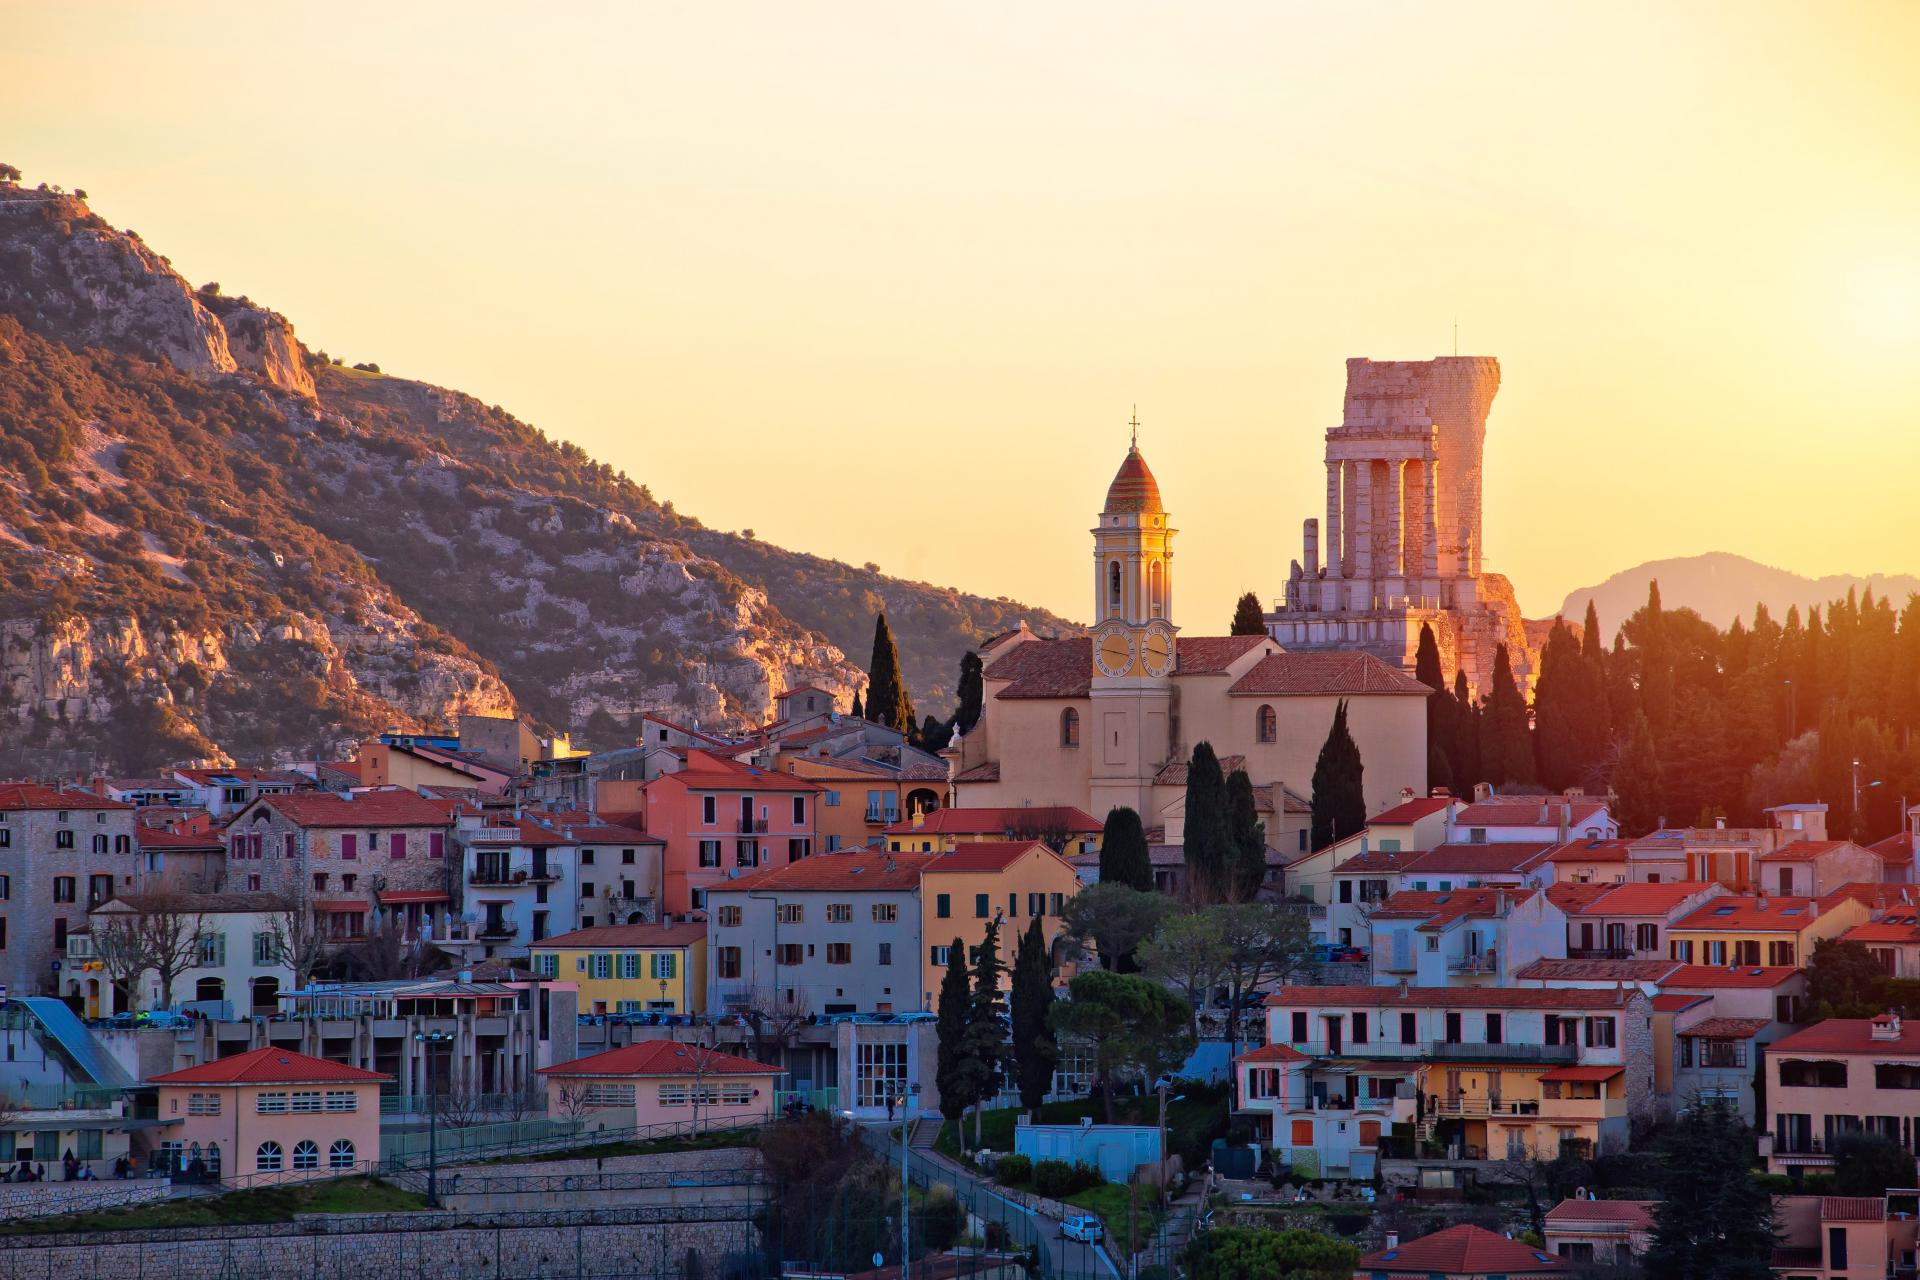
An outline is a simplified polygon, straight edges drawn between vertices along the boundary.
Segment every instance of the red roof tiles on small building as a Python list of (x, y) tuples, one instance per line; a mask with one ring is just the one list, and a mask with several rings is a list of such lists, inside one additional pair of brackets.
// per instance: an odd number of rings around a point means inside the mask
[(1408, 825), (1447, 808), (1453, 801), (1445, 797), (1425, 797), (1404, 801), (1368, 819), (1367, 826)]
[(1569, 1270), (1569, 1263), (1544, 1251), (1471, 1224), (1461, 1224), (1361, 1257), (1356, 1270), (1397, 1277), (1406, 1275), (1456, 1277), (1474, 1277), (1492, 1274), (1523, 1276), (1560, 1273)]
[(1326, 652), (1286, 652), (1267, 655), (1229, 688), (1229, 695), (1245, 697), (1372, 695), (1429, 696), (1433, 689), (1368, 653), (1330, 651)]
[(1517, 980), (1574, 982), (1660, 982), (1682, 966), (1678, 961), (1655, 959), (1628, 959), (1616, 960), (1543, 957), (1530, 962), (1514, 975)]
[(1901, 1022), (1893, 1035), (1878, 1039), (1873, 1032), (1877, 1022), (1890, 1027), (1880, 1019), (1828, 1019), (1782, 1038), (1768, 1046), (1768, 1053), (1847, 1053), (1910, 1056), (1920, 1055), (1920, 1022)]
[(1550, 1229), (1557, 1223), (1571, 1226), (1582, 1223), (1601, 1223), (1618, 1224), (1632, 1231), (1650, 1231), (1654, 1226), (1653, 1209), (1660, 1201), (1648, 1200), (1601, 1200), (1569, 1199), (1561, 1202), (1548, 1211), (1546, 1221)]
[(1515, 842), (1482, 844), (1466, 843), (1442, 844), (1422, 854), (1402, 870), (1407, 874), (1522, 874), (1544, 862), (1548, 854), (1559, 846), (1555, 843)]
[(558, 1076), (646, 1076), (785, 1075), (783, 1069), (730, 1054), (669, 1040), (648, 1040), (561, 1064), (539, 1069), (538, 1074)]
[(1799, 932), (1823, 914), (1814, 898), (1802, 897), (1726, 895), (1715, 898), (1673, 924), (1673, 929), (1686, 931), (1721, 930), (1748, 932)]
[(289, 1050), (268, 1046), (149, 1078), (148, 1084), (228, 1084), (232, 1085), (298, 1083), (355, 1083), (392, 1081), (394, 1076), (366, 1070)]
[(125, 810), (133, 808), (131, 804), (102, 797), (83, 790), (56, 789), (31, 783), (0, 783), (0, 811), (71, 810)]
[(1766, 1018), (1712, 1017), (1677, 1032), (1681, 1035), (1723, 1039), (1751, 1039), (1771, 1024)]
[(1079, 835), (1100, 833), (1104, 826), (1076, 806), (1002, 806), (998, 807), (957, 807), (938, 809), (924, 815), (919, 822), (903, 821), (886, 827), (886, 835), (909, 836), (913, 835), (1007, 833), (1025, 832), (1050, 833), (1056, 830)]
[(1664, 984), (1667, 988), (1732, 989), (1739, 988), (1768, 989), (1780, 986), (1798, 977), (1802, 971), (1792, 966), (1719, 966), (1699, 964), (1684, 964), (1665, 979)]
[(311, 828), (429, 827), (451, 825), (445, 806), (403, 789), (383, 789), (353, 793), (346, 796), (323, 792), (302, 792), (262, 796), (250, 806), (269, 807), (295, 825)]

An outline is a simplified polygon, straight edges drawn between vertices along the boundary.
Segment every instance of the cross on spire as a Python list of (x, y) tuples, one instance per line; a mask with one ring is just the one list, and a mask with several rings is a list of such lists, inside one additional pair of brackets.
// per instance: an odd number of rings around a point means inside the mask
[(1133, 407), (1132, 416), (1130, 420), (1130, 426), (1132, 431), (1131, 442), (1131, 447), (1137, 450), (1139, 420), (1137, 416), (1137, 403)]

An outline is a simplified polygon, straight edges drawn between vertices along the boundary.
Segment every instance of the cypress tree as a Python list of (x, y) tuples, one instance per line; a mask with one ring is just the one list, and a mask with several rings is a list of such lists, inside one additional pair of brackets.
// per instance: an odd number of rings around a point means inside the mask
[(1257, 594), (1249, 590), (1239, 598), (1231, 622), (1229, 634), (1233, 636), (1262, 636), (1267, 634), (1262, 609)]
[(1430, 625), (1422, 623), (1416, 655), (1415, 678), (1436, 692), (1427, 699), (1426, 719), (1429, 786), (1451, 786), (1454, 771), (1450, 758), (1450, 749), (1454, 734), (1452, 701), (1446, 696), (1447, 688), (1437, 641)]
[(1592, 741), (1592, 702), (1589, 677), (1591, 672), (1577, 642), (1562, 620), (1557, 619), (1541, 652), (1540, 672), (1535, 695), (1534, 743), (1539, 780), (1554, 791), (1563, 791), (1570, 785), (1582, 781), (1598, 745)]
[(1614, 737), (1615, 725), (1611, 712), (1606, 665), (1607, 656), (1594, 603), (1590, 598), (1583, 624), (1581, 651), (1591, 691), (1592, 704), (1590, 729), (1594, 748), (1588, 764), (1597, 764), (1605, 759), (1608, 747)]
[(1346, 699), (1341, 699), (1337, 704), (1331, 728), (1317, 758), (1312, 785), (1312, 843), (1317, 850), (1357, 832), (1365, 825), (1366, 813), (1363, 783), (1363, 764), (1359, 750), (1349, 730)]
[(1022, 1106), (1030, 1112), (1040, 1107), (1050, 1087), (1059, 1051), (1048, 1016), (1053, 1000), (1049, 958), (1040, 916), (1034, 916), (1020, 940), (1012, 979), (1010, 1015), (1014, 1064)]
[(1106, 816), (1100, 849), (1098, 878), (1100, 883), (1117, 883), (1144, 892), (1151, 892), (1155, 887), (1148, 842), (1139, 815), (1131, 807), (1112, 808)]
[(1482, 752), (1486, 779), (1502, 786), (1525, 786), (1534, 783), (1536, 774), (1531, 732), (1528, 725), (1526, 702), (1514, 679), (1507, 647), (1503, 644), (1497, 647), (1494, 670), (1482, 728)]
[(974, 1076), (976, 1146), (980, 1135), (981, 1111), (1000, 1091), (1008, 1048), (1008, 1026), (1002, 1019), (1008, 1014), (1000, 984), (1005, 970), (997, 951), (1002, 917), (995, 915), (987, 924), (973, 972), (973, 986), (965, 1034), (965, 1057)]
[(1617, 801), (1616, 816), (1623, 834), (1631, 836), (1643, 835), (1657, 828), (1662, 816), (1660, 808), (1664, 779), (1652, 731), (1645, 714), (1636, 713), (1613, 769), (1610, 784)]
[(911, 735), (915, 727), (914, 709), (901, 672), (899, 655), (884, 613), (877, 614), (864, 718)]
[(1452, 718), (1454, 730), (1453, 746), (1450, 755), (1454, 768), (1455, 785), (1460, 794), (1469, 794), (1475, 784), (1487, 780), (1482, 766), (1480, 733), (1481, 715), (1473, 703), (1464, 670), (1457, 670), (1454, 682)]
[(1226, 804), (1225, 781), (1220, 764), (1210, 742), (1197, 743), (1189, 763), (1185, 802), (1183, 853), (1188, 872), (1189, 894), (1196, 903), (1220, 902), (1227, 886), (1231, 854), (1231, 841)]
[(1264, 826), (1258, 819), (1253, 785), (1245, 769), (1236, 769), (1226, 778), (1225, 795), (1231, 853), (1231, 860), (1227, 881), (1231, 884), (1230, 900), (1237, 902), (1253, 901), (1264, 883), (1266, 875), (1266, 842)]
[(978, 722), (983, 711), (983, 663), (977, 652), (970, 650), (961, 659), (958, 687), (958, 704), (954, 724), (955, 730), (960, 734), (969, 733)]
[(853, 719), (866, 719), (861, 693), (857, 689), (854, 695), (850, 714)]
[(957, 1122), (977, 1097), (976, 1077), (968, 1061), (969, 1047), (967, 1033), (971, 1013), (972, 997), (964, 943), (957, 936), (951, 943), (948, 966), (942, 981), (937, 1005), (936, 1034), (937, 1048), (936, 1081), (943, 1116), (949, 1121)]
[(952, 722), (940, 720), (929, 713), (923, 720), (910, 740), (912, 744), (927, 752), (937, 752), (944, 749), (950, 742), (952, 735)]

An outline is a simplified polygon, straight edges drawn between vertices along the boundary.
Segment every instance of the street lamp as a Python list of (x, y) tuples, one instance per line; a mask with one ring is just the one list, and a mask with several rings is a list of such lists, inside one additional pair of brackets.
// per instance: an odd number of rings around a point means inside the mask
[(437, 1031), (415, 1033), (414, 1038), (423, 1048), (429, 1092), (429, 1174), (426, 1200), (428, 1207), (437, 1209), (442, 1207), (437, 1194), (437, 1099), (436, 1080), (432, 1060), (432, 1049), (434, 1045), (445, 1043), (450, 1045), (457, 1038), (453, 1032)]
[(1160, 1188), (1161, 1207), (1164, 1215), (1167, 1205), (1167, 1168), (1168, 1154), (1166, 1150), (1166, 1112), (1169, 1101), (1177, 1102), (1184, 1099), (1184, 1095), (1175, 1095), (1172, 1099), (1168, 1098), (1168, 1082), (1163, 1080), (1156, 1085), (1159, 1098)]
[(905, 1280), (908, 1274), (910, 1230), (909, 1183), (909, 1136), (912, 1122), (909, 1116), (909, 1097), (920, 1094), (920, 1086), (917, 1082), (908, 1085), (908, 1092), (899, 1096), (898, 1103), (901, 1114), (901, 1178), (902, 1182), (900, 1227), (901, 1233), (901, 1260), (900, 1277)]

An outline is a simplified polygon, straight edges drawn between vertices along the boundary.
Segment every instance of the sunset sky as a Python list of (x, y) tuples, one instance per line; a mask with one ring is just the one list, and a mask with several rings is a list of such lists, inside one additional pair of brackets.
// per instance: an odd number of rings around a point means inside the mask
[(586, 449), (713, 526), (990, 595), (1009, 595), (1085, 619), (1090, 526), (1138, 403), (1142, 444), (1180, 529), (1176, 618), (1192, 633), (1221, 632), (1240, 589), (1274, 597), (1324, 496), (1320, 433), (1338, 421), (1345, 356), (1416, 359), (1459, 352), (1499, 357), (1505, 379), (1488, 432), (1486, 565), (1512, 576), (1528, 614), (1550, 614), (1566, 592), (1646, 559), (1725, 549), (1807, 574), (1920, 570), (1920, 3), (1120, 5), (1089, 4), (44, 4), (8, 6), (0, 23), (0, 156), (39, 180), (86, 188), (98, 213), (140, 234), (194, 283), (213, 279), (287, 313), (310, 346), (471, 393)]

